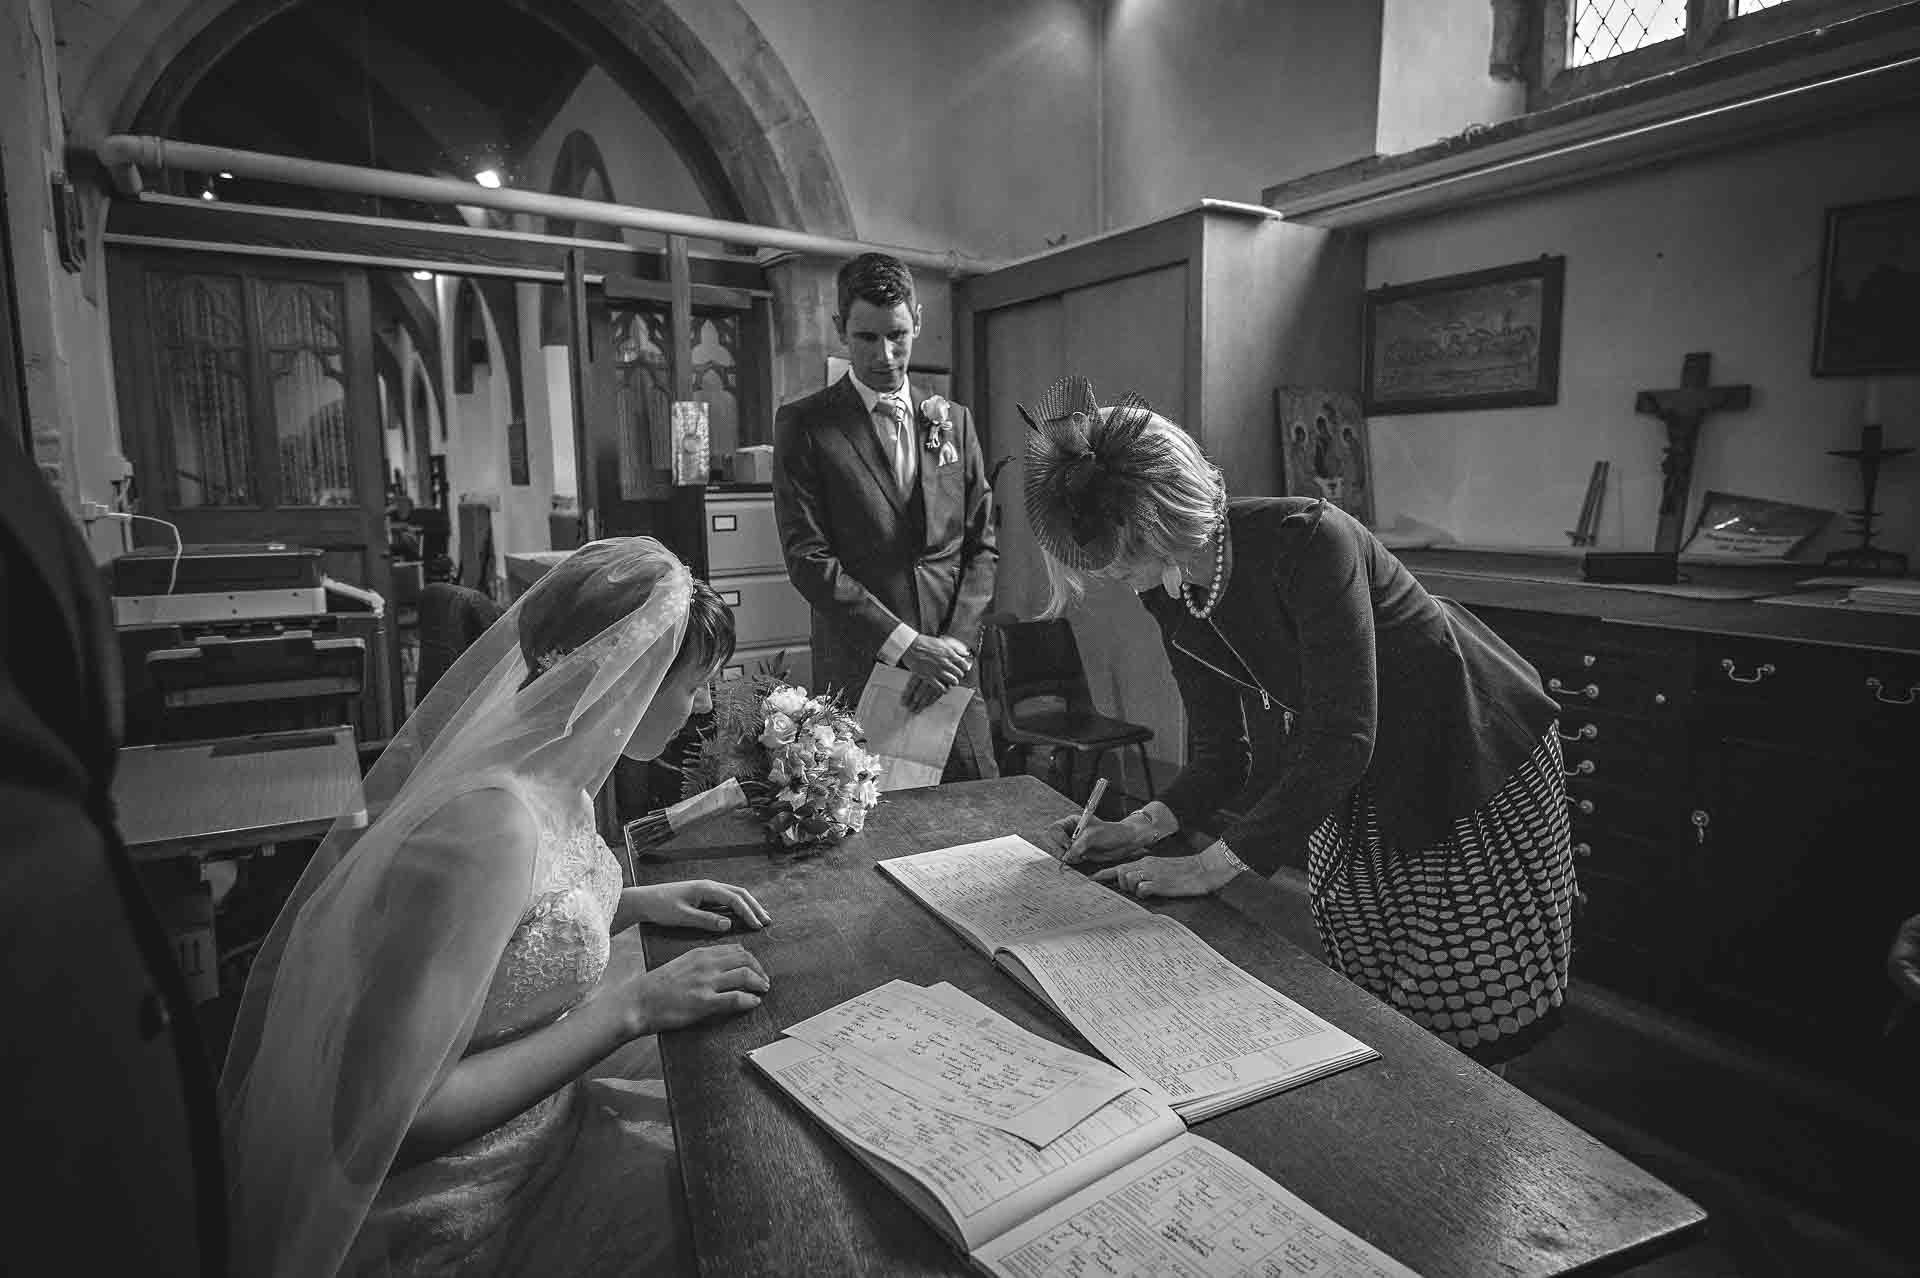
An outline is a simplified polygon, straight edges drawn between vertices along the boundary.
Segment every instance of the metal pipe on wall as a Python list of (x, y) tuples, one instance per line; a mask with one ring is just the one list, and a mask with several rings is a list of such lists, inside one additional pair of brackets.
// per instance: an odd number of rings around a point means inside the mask
[(761, 247), (808, 256), (844, 258), (873, 250), (891, 254), (910, 266), (943, 272), (950, 278), (996, 270), (1003, 263), (961, 255), (850, 240), (779, 228), (538, 192), (486, 187), (470, 182), (192, 143), (148, 135), (115, 134), (100, 140), (94, 151), (118, 182), (127, 169), (178, 170), (200, 173), (225, 173), (266, 181), (446, 205), (463, 205)]

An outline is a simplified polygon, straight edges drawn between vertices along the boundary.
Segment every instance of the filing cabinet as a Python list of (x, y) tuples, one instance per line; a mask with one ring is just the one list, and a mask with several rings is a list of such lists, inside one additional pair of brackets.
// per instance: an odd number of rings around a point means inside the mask
[(787, 578), (770, 485), (720, 484), (676, 487), (665, 502), (659, 535), (697, 574), (706, 578), (734, 612), (736, 655), (721, 671), (722, 678), (733, 678), (784, 661), (789, 681), (810, 687), (810, 605)]

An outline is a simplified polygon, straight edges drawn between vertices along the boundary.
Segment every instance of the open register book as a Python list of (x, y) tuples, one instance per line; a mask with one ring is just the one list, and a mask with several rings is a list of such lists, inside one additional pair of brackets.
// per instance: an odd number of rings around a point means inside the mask
[(791, 1027), (780, 1040), (750, 1052), (751, 1061), (983, 1271), (1006, 1278), (1118, 1273), (1214, 1278), (1292, 1273), (1331, 1278), (1413, 1278), (1410, 1271), (1314, 1209), (1228, 1150), (1189, 1132), (1173, 1109), (1105, 1063), (1038, 1038), (947, 983), (924, 988), (897, 980)]
[(1379, 1056), (1377, 1052), (1232, 964), (1179, 921), (1162, 916), (1072, 870), (1021, 837), (1009, 836), (878, 862), (879, 867), (1055, 1011), (1125, 1074), (1164, 1097), (1184, 1120), (1197, 1121)]

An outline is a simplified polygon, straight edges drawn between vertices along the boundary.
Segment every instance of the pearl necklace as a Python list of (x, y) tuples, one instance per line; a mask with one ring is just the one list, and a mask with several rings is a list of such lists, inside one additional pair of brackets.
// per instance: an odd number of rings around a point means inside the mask
[(1196, 588), (1183, 583), (1181, 596), (1190, 615), (1196, 619), (1206, 620), (1216, 608), (1224, 592), (1231, 569), (1231, 542), (1228, 537), (1227, 520), (1223, 512), (1213, 532), (1214, 554), (1214, 569), (1213, 580), (1207, 588), (1207, 600), (1203, 606), (1195, 602)]

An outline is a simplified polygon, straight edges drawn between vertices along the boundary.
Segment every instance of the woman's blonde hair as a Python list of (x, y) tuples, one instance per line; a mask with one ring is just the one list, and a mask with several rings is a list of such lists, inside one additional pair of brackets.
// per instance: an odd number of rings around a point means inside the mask
[[(1144, 427), (1110, 457), (1101, 481), (1127, 490), (1118, 504), (1132, 513), (1119, 527), (1115, 553), (1101, 568), (1080, 568), (1064, 563), (1042, 547), (1050, 596), (1042, 615), (1054, 618), (1081, 601), (1088, 580), (1108, 580), (1122, 576), (1139, 563), (1168, 561), (1194, 552), (1206, 544), (1225, 513), (1226, 489), (1224, 476), (1183, 428), (1158, 413), (1148, 413)], [(1118, 410), (1109, 406), (1099, 411), (1103, 424)], [(1061, 500), (1057, 494), (1044, 500)]]

